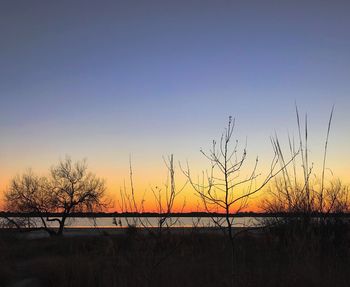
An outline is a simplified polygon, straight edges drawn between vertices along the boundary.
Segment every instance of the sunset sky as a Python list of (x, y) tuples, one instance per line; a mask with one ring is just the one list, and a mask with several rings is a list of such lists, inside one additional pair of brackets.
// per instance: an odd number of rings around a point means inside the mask
[[(174, 153), (176, 162), (189, 163), (195, 173), (209, 167), (198, 150), (209, 148), (212, 140), (220, 137), (230, 115), (236, 118), (235, 137), (244, 145), (247, 137), (248, 163), (254, 163), (256, 155), (260, 156), (262, 173), (269, 163), (272, 153), (269, 137), (276, 132), (286, 146), (288, 133), (297, 135), (294, 103), (299, 107), (301, 114), (308, 112), (311, 156), (316, 165), (320, 165), (329, 114), (333, 104), (335, 108), (329, 145), (328, 166), (336, 176), (349, 183), (350, 167), (350, 1), (77, 1), (8, 1), (0, 2), (0, 190), (5, 190), (11, 177), (30, 168), (41, 175), (68, 154), (75, 160), (87, 158), (91, 171), (106, 179), (110, 195), (116, 198), (124, 179), (128, 179), (129, 154), (132, 158), (136, 186), (139, 193), (165, 181), (166, 173), (162, 157)], [(196, 201), (190, 189), (186, 191), (187, 210), (194, 209)], [(183, 180), (178, 168), (179, 181)]]

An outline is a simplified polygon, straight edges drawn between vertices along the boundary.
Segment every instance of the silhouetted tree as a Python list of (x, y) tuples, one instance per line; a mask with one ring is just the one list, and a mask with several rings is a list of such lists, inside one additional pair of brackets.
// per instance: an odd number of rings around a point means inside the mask
[[(143, 250), (148, 260), (144, 268), (145, 280), (145, 286), (153, 286), (152, 282), (159, 273), (159, 269), (167, 260), (171, 256), (172, 256), (179, 247), (181, 242), (177, 241), (171, 241), (169, 231), (173, 227), (178, 223), (179, 217), (173, 217), (174, 207), (179, 194), (182, 192), (187, 183), (184, 183), (179, 189), (176, 185), (174, 159), (172, 154), (167, 159), (163, 158), (167, 171), (167, 178), (164, 184), (151, 188), (152, 195), (148, 197), (152, 202), (156, 210), (152, 213), (157, 215), (155, 222), (155, 217), (150, 218), (141, 214), (150, 211), (145, 209), (146, 200), (144, 194), (140, 200), (137, 200), (134, 184), (132, 164), (130, 158), (129, 165), (130, 189), (126, 188), (125, 183), (123, 188), (120, 192), (120, 207), (123, 213), (134, 213), (134, 217), (131, 219), (127, 217), (124, 218), (129, 226), (130, 230), (136, 231), (136, 228), (142, 228), (149, 236), (148, 240), (144, 240), (143, 233), (134, 232), (133, 235), (138, 234), (139, 242), (143, 242), (144, 246)], [(117, 226), (121, 224), (121, 219), (114, 218), (114, 222)], [(184, 203), (182, 208), (184, 208)]]
[(233, 227), (235, 223), (235, 218), (234, 214), (237, 213), (247, 206), (249, 197), (255, 194), (261, 190), (280, 172), (281, 172), (290, 161), (277, 168), (277, 165), (279, 160), (277, 152), (277, 139), (272, 139), (274, 154), (269, 170), (264, 178), (257, 184), (257, 180), (260, 175), (257, 171), (258, 163), (258, 157), (256, 158), (254, 166), (245, 178), (241, 177), (242, 168), (247, 158), (247, 152), (245, 146), (242, 152), (238, 155), (238, 140), (232, 146), (232, 138), (235, 122), (230, 116), (229, 118), (228, 125), (225, 131), (222, 135), (219, 144), (214, 140), (212, 145), (212, 149), (208, 153), (201, 150), (201, 153), (209, 160), (210, 164), (209, 171), (203, 173), (201, 181), (195, 181), (188, 166), (183, 171), (196, 193), (201, 198), (204, 208), (208, 213), (217, 212), (224, 212), (224, 217), (211, 217), (214, 223), (225, 232), (230, 243), (232, 264), (231, 265), (232, 285), (234, 284), (235, 264), (234, 265), (235, 255), (235, 245)]
[[(175, 171), (173, 155), (170, 155), (168, 159), (163, 159), (168, 172), (166, 181), (163, 186), (159, 186), (153, 187), (151, 189), (154, 201), (156, 208), (156, 213), (158, 214), (157, 225), (153, 226), (149, 221), (144, 222), (144, 226), (156, 227), (156, 235), (160, 237), (165, 226), (166, 231), (178, 223), (179, 219), (178, 217), (172, 217), (171, 215), (174, 211), (175, 202), (178, 196), (184, 189), (187, 183), (183, 184), (181, 188), (177, 188), (176, 184), (175, 175)], [(185, 203), (184, 201), (182, 208), (183, 211)], [(144, 210), (144, 207), (141, 208)]]
[[(147, 197), (153, 199), (153, 205), (155, 209), (152, 213), (157, 214), (158, 216), (156, 224), (150, 221), (148, 217), (138, 216), (140, 213), (149, 212), (151, 211), (145, 209), (146, 199), (145, 200), (146, 191), (139, 201), (136, 195), (134, 185), (133, 170), (131, 160), (129, 162), (129, 173), (130, 186), (129, 190), (124, 182), (124, 187), (120, 189), (120, 199), (119, 203), (120, 209), (123, 213), (132, 213), (136, 216), (131, 219), (125, 217), (128, 227), (136, 226), (140, 226), (146, 229), (155, 235), (160, 235), (165, 227), (169, 228), (175, 225), (178, 221), (178, 219), (171, 216), (174, 211), (175, 202), (178, 196), (184, 189), (187, 183), (187, 181), (179, 188), (176, 186), (174, 160), (173, 155), (170, 155), (166, 160), (164, 157), (164, 161), (167, 171), (167, 179), (165, 183), (151, 188), (152, 195)], [(114, 224), (119, 225), (120, 220), (114, 219)], [(184, 201), (182, 208), (184, 208), (185, 203)]]
[(23, 214), (23, 216), (14, 218), (6, 218), (5, 222), (8, 227), (15, 227), (19, 229), (26, 228), (35, 228), (39, 225), (52, 235), (55, 232), (48, 228), (47, 223), (44, 216), (39, 217), (40, 219), (40, 223), (30, 216), (26, 216), (27, 213), (45, 214), (51, 210), (52, 197), (52, 193), (49, 192), (49, 183), (47, 178), (36, 176), (30, 169), (26, 173), (17, 176), (11, 180), (9, 188), (5, 193), (5, 204), (7, 211), (15, 212), (19, 212)]
[[(105, 200), (105, 185), (104, 181), (88, 171), (86, 161), (78, 161), (74, 163), (68, 156), (64, 161), (60, 161), (59, 164), (51, 168), (49, 177), (39, 177), (35, 175), (30, 171), (11, 180), (10, 187), (5, 193), (5, 201), (8, 211), (24, 213), (32, 212), (37, 213), (40, 217), (41, 224), (40, 228), (44, 229), (51, 235), (61, 235), (67, 220), (72, 212), (96, 211), (106, 207), (107, 203)], [(57, 230), (48, 227), (48, 222), (57, 222), (59, 226)], [(58, 217), (52, 218), (45, 215), (50, 212), (60, 213)], [(38, 227), (33, 222), (29, 227)]]

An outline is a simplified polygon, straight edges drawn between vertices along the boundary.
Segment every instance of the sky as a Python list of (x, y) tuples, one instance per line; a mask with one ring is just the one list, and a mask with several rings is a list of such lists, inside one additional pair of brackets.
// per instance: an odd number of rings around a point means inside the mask
[[(129, 156), (131, 155), (136, 187), (139, 193), (165, 181), (166, 171), (162, 158), (174, 153), (175, 162), (188, 163), (197, 172), (209, 166), (198, 150), (210, 148), (212, 139), (219, 138), (230, 115), (236, 119), (235, 137), (244, 145), (247, 139), (248, 161), (254, 162), (256, 155), (260, 156), (262, 170), (268, 166), (272, 153), (269, 137), (276, 132), (283, 143), (287, 144), (287, 134), (296, 134), (295, 102), (301, 114), (308, 113), (311, 157), (315, 163), (320, 163), (329, 114), (333, 104), (335, 109), (330, 138), (327, 165), (335, 175), (347, 182), (350, 171), (349, 134), (350, 114), (350, 3), (346, 1), (114, 1), (32, 1), (2, 0), (0, 4), (0, 189), (5, 191), (11, 177), (30, 168), (42, 175), (54, 164), (69, 155), (76, 160), (87, 158), (91, 171), (106, 179), (109, 194), (116, 197), (124, 181), (128, 179)], [(188, 190), (186, 198), (190, 210), (195, 206), (193, 192)], [(177, 166), (177, 175), (181, 178), (181, 173)]]

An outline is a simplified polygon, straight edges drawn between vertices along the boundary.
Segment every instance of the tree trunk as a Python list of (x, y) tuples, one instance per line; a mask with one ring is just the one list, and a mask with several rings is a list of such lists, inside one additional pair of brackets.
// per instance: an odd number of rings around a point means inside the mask
[(57, 234), (58, 236), (62, 236), (63, 235), (64, 225), (65, 227), (66, 216), (63, 216), (59, 224), (59, 228)]
[(234, 286), (235, 284), (235, 266), (236, 268), (235, 259), (235, 249), (234, 240), (231, 234), (230, 240), (231, 256), (231, 286)]

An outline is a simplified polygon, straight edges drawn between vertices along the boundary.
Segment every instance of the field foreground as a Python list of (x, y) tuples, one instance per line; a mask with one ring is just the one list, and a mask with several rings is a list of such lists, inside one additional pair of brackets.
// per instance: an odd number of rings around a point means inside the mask
[[(229, 242), (225, 236), (218, 232), (204, 232), (188, 229), (183, 233), (180, 229), (176, 232), (150, 235), (133, 227), (122, 232), (109, 233), (105, 232), (96, 233), (82, 232), (74, 234), (79, 236), (68, 236), (48, 238), (34, 238), (30, 240), (12, 233), (3, 233), (0, 238), (0, 286), (8, 287), (31, 286), (109, 286), (231, 286), (231, 254)], [(244, 232), (237, 236), (235, 242), (234, 286), (348, 286), (350, 281), (350, 267), (348, 231), (344, 229), (333, 233), (326, 238), (317, 236), (313, 233), (290, 231), (276, 229), (263, 232)]]

